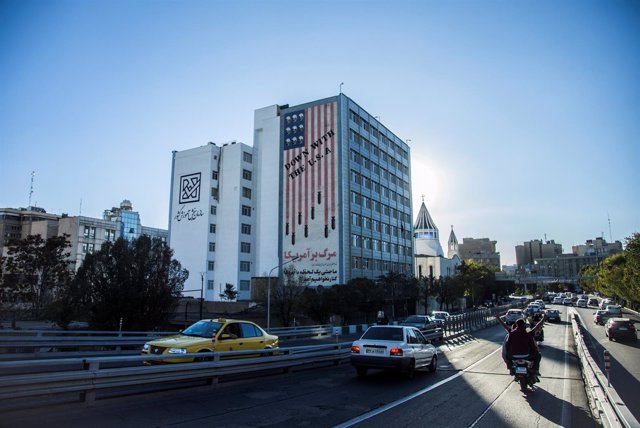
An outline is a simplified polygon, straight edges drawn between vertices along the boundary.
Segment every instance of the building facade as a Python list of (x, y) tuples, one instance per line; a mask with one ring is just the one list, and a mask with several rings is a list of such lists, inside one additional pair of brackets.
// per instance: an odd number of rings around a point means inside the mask
[(462, 260), (473, 260), (492, 267), (496, 272), (500, 270), (500, 253), (496, 251), (496, 241), (493, 241), (488, 238), (463, 238), (463, 242), (458, 245), (459, 253)]
[(87, 254), (100, 250), (105, 242), (115, 240), (122, 237), (130, 241), (144, 235), (153, 238), (157, 238), (167, 241), (168, 231), (164, 229), (142, 226), (139, 213), (134, 211), (130, 201), (124, 200), (119, 206), (105, 211), (102, 219), (83, 216), (75, 216), (51, 214), (41, 208), (31, 207), (27, 209), (12, 209), (8, 208), (0, 209), (0, 228), (3, 232), (2, 249), (2, 254), (6, 256), (6, 245), (12, 239), (23, 239), (29, 235), (39, 235), (44, 239), (56, 236), (68, 235), (71, 266), (77, 272)]
[(521, 245), (516, 246), (516, 262), (518, 267), (521, 268), (533, 264), (536, 259), (543, 258), (552, 258), (561, 255), (563, 250), (561, 244), (556, 244), (553, 239), (545, 242), (541, 240), (533, 240), (525, 242)]
[(219, 146), (213, 143), (187, 150), (173, 152), (171, 180), (169, 233), (169, 243), (174, 252), (174, 256), (190, 274), (184, 286), (184, 296), (202, 297), (209, 301), (225, 300), (221, 295), (229, 283), (238, 292), (237, 299), (246, 300), (250, 298), (250, 282), (255, 270), (255, 205), (253, 148), (244, 144), (236, 142)]
[(390, 271), (413, 275), (413, 258), (410, 147), (381, 123), (344, 94), (296, 106), (272, 106), (257, 110), (254, 119), (254, 149), (256, 154), (258, 183), (257, 245), (256, 276), (265, 276), (277, 271), (286, 263), (291, 263), (306, 284), (311, 286), (340, 284), (357, 277), (375, 278)]

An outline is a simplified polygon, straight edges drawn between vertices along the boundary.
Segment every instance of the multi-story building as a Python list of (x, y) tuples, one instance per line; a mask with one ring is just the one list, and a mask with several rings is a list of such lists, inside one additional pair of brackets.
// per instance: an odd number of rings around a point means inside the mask
[(497, 241), (493, 241), (488, 238), (463, 238), (463, 242), (459, 244), (459, 254), (462, 260), (474, 260), (492, 267), (496, 272), (500, 270), (500, 253), (496, 251), (496, 245)]
[(168, 236), (168, 231), (163, 229), (141, 226), (139, 213), (134, 211), (130, 201), (124, 200), (119, 207), (105, 211), (103, 219), (81, 216), (69, 216), (65, 214), (59, 215), (46, 213), (44, 209), (33, 207), (26, 209), (0, 209), (0, 229), (3, 230), (2, 251), (6, 256), (6, 246), (10, 239), (22, 239), (29, 235), (40, 235), (44, 240), (54, 236), (62, 236), (66, 234), (71, 245), (69, 249), (71, 265), (74, 270), (79, 269), (85, 257), (89, 253), (99, 250), (105, 241), (114, 241), (121, 237), (131, 240), (144, 235), (151, 237), (156, 237), (166, 241)]
[(265, 277), (290, 261), (305, 283), (312, 286), (344, 283), (355, 277), (375, 278), (391, 271), (413, 275), (413, 258), (410, 150), (407, 144), (347, 96), (340, 95), (295, 106), (271, 106), (256, 110), (254, 122), (254, 148), (256, 157), (257, 193), (256, 239), (257, 245), (255, 275)]
[[(200, 297), (201, 293), (205, 300), (220, 301), (227, 284), (231, 284), (238, 293), (237, 298), (243, 300), (250, 299), (250, 284), (255, 262), (255, 205), (253, 148), (244, 144), (235, 142), (219, 146), (213, 143), (187, 150), (173, 152), (170, 206), (169, 242), (174, 252), (174, 256), (190, 273), (184, 287), (186, 296)], [(271, 198), (278, 197), (271, 189)]]
[(597, 256), (601, 258), (605, 258), (609, 256), (623, 251), (623, 247), (621, 241), (616, 241), (612, 243), (607, 243), (601, 236), (596, 238), (585, 241), (585, 244), (572, 246), (572, 254), (579, 256)]
[(518, 267), (522, 268), (533, 264), (536, 259), (543, 258), (552, 258), (562, 254), (562, 245), (554, 243), (554, 240), (549, 240), (545, 242), (541, 240), (533, 240), (522, 243), (524, 245), (517, 245), (515, 249), (516, 251), (516, 262)]

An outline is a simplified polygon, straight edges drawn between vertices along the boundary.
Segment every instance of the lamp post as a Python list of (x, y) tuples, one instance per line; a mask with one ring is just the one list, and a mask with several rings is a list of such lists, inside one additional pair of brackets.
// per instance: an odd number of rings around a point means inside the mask
[(202, 319), (203, 313), (203, 298), (204, 278), (204, 272), (200, 272), (201, 278), (200, 300), (199, 312), (200, 318), (198, 319)]
[(273, 271), (285, 265), (298, 259), (298, 256), (295, 256), (295, 257), (272, 268), (270, 272), (269, 273), (268, 280), (267, 303), (267, 331), (270, 331), (270, 317), (271, 283), (271, 276)]

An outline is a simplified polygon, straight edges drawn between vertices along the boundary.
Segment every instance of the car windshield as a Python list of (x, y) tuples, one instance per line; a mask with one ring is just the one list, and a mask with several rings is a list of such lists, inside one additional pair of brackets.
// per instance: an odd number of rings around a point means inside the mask
[(181, 334), (189, 336), (208, 338), (212, 338), (215, 333), (221, 328), (223, 324), (219, 322), (211, 321), (199, 321), (197, 322), (181, 332)]
[(445, 313), (434, 313), (433, 316), (438, 319), (445, 319), (446, 317)]
[(552, 314), (554, 315), (559, 313), (559, 311), (557, 310), (550, 310), (549, 309), (548, 314)]
[(425, 317), (417, 316), (411, 316), (407, 318), (406, 319), (404, 322), (409, 323), (423, 323), (427, 321)]
[(399, 341), (403, 341), (403, 329), (399, 328), (389, 327), (378, 327), (374, 328), (371, 328), (367, 330), (361, 339), (376, 340)]

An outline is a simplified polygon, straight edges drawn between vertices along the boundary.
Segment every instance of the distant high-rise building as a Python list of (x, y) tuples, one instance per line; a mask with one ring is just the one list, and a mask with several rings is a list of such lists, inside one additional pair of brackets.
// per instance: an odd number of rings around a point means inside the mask
[(496, 241), (493, 241), (488, 238), (463, 238), (463, 242), (459, 246), (459, 252), (462, 260), (473, 260), (493, 267), (496, 271), (500, 271), (500, 253), (496, 251)]
[(538, 240), (532, 240), (516, 246), (516, 262), (518, 267), (520, 268), (534, 263), (535, 259), (542, 258), (551, 258), (562, 254), (562, 244), (556, 244), (553, 239), (545, 242)]

